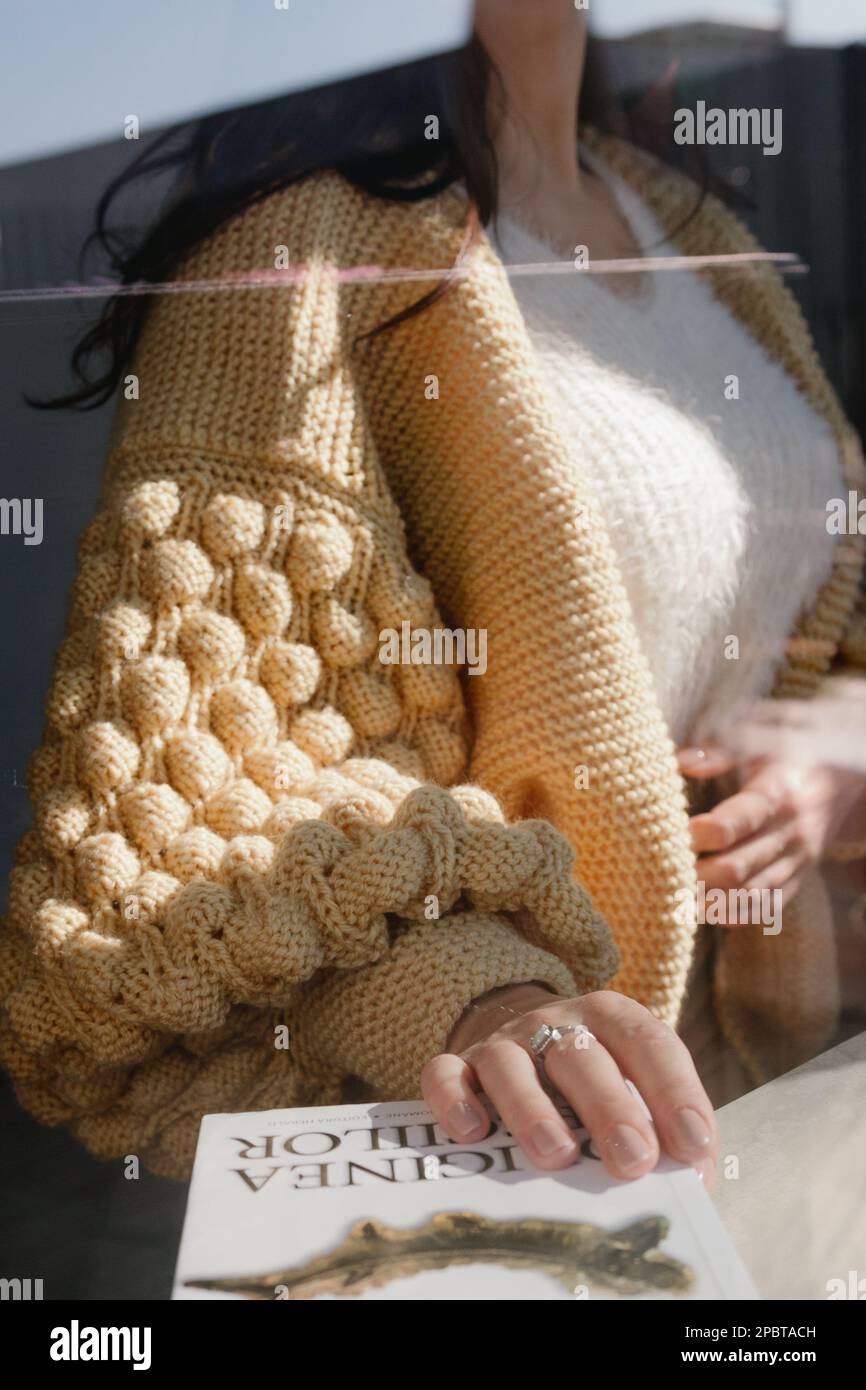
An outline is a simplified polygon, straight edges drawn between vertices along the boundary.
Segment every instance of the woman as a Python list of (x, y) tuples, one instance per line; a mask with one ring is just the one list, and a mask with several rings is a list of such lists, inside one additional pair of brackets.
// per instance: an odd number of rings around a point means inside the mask
[[(451, 1138), (466, 1142), (486, 1132), (482, 1087), (537, 1165), (556, 1170), (578, 1157), (556, 1095), (576, 1108), (613, 1176), (639, 1177), (666, 1151), (710, 1178), (718, 1146), (710, 1099), (675, 1025), (682, 1012), (720, 1095), (818, 1049), (833, 1028), (827, 922), (797, 918), (811, 867), (855, 801), (830, 773), (804, 776), (794, 792), (785, 768), (763, 763), (746, 787), (690, 820), (673, 744), (717, 731), (718, 641), (757, 604), (761, 650), (730, 697), (811, 692), (843, 651), (852, 652), (859, 558), (849, 537), (826, 549), (812, 524), (809, 557), (769, 608), (749, 578), (760, 489), (749, 489), (758, 426), (716, 438), (664, 382), (616, 362), (611, 343), (549, 328), (554, 303), (512, 293), (503, 259), (527, 236), (544, 262), (587, 248), (590, 262), (639, 256), (647, 243), (631, 219), (654, 218), (685, 254), (726, 256), (755, 250), (732, 216), (631, 147), (576, 128), (585, 43), (584, 14), (565, 1), (480, 0), (476, 31), (438, 133), (426, 114), (408, 139), (340, 106), (345, 148), (318, 167), (271, 136), (257, 148), (246, 120), (204, 123), (173, 206), (123, 268), (126, 281), (186, 281), (188, 293), (118, 299), (79, 352), (109, 346), (109, 368), (76, 402), (95, 403), (123, 382), (101, 508), (84, 537), (71, 617), (31, 775), (37, 823), (18, 855), (4, 945), (4, 1056), (24, 1104), (47, 1123), (66, 1122), (96, 1155), (138, 1153), (155, 1172), (185, 1176), (202, 1112), (335, 1102), (349, 1091), (374, 1097), (424, 1095)], [(859, 483), (861, 460), (787, 293), (764, 264), (689, 279), (704, 295), (700, 328), (747, 354), (761, 403), (786, 386), (816, 466), (786, 483), (798, 545), (817, 495)], [(779, 937), (747, 925), (727, 934), (721, 955), (695, 923), (695, 849), (708, 884), (798, 888)], [(436, 636), (444, 627), (487, 639), (487, 672), (460, 685), (449, 664), (382, 660), (399, 634)], [(567, 287), (607, 298), (587, 314), (594, 327), (660, 305), (647, 272)], [(698, 506), (714, 486), (713, 564), (691, 541), (711, 534)], [(724, 754), (698, 748), (685, 772), (725, 771)], [(649, 490), (636, 514), (626, 505), (648, 459)], [(227, 186), (233, 151), (247, 160), (241, 185)], [(691, 584), (674, 626), (658, 617)], [(556, 388), (561, 376), (589, 385), (582, 398)], [(809, 603), (794, 646), (781, 659), (788, 630)], [(683, 464), (699, 457), (697, 485)]]

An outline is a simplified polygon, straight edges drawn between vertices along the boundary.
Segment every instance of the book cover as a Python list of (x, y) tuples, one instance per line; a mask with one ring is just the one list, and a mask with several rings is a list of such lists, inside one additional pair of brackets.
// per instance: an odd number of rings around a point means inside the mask
[[(551, 1173), (534, 1168), (494, 1111), (490, 1135), (468, 1145), (449, 1140), (420, 1101), (205, 1116), (200, 1131), (173, 1293), (174, 1299), (452, 1299), (726, 1299), (758, 1296), (696, 1172), (663, 1157), (656, 1171), (633, 1183), (610, 1178), (583, 1130), (581, 1162)], [(563, 1104), (561, 1111), (576, 1129), (574, 1114)]]

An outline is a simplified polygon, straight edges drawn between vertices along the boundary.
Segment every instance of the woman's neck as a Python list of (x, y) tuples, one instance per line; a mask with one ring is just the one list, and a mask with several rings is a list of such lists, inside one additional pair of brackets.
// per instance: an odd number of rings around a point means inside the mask
[[(561, 257), (572, 258), (579, 248), (596, 260), (633, 258), (641, 254), (631, 228), (603, 178), (579, 166), (577, 116), (587, 49), (586, 11), (576, 9), (571, 0), (477, 0), (476, 31), (501, 78), (503, 93), (492, 90), (489, 118), (498, 168), (498, 211), (514, 215)], [(645, 275), (625, 277), (602, 277), (608, 289), (626, 295), (646, 293)]]
[(554, 188), (560, 198), (578, 193), (581, 181), (576, 139), (577, 115), (586, 44), (586, 12), (575, 9), (573, 0), (538, 0), (530, 5), (524, 0), (477, 0), (476, 29), (502, 80), (505, 109), (493, 112), (493, 136), (499, 168), (502, 202), (519, 201), (530, 192), (536, 197)]

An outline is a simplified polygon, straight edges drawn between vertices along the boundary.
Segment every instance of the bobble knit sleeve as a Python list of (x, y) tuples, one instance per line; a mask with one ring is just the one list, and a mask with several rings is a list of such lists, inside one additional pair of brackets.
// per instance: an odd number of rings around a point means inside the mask
[[(418, 1093), (418, 1072), (473, 997), (508, 981), (539, 980), (564, 993), (601, 986), (617, 967), (613, 939), (572, 877), (572, 850), (544, 821), (506, 825), (494, 799), (461, 781), (469, 746), (459, 679), (452, 668), (381, 665), (379, 631), (438, 621), (433, 594), (409, 563), (399, 517), (372, 468), (351, 386), (341, 378), (316, 285), (304, 293), (265, 292), (251, 320), (248, 293), (172, 297), (152, 315), (135, 361), (142, 394), (117, 424), (101, 505), (82, 541), (68, 627), (48, 699), (46, 735), (29, 772), (36, 822), (19, 849), (0, 954), (1, 1053), (23, 1103), (46, 1123), (66, 1123), (100, 1157), (138, 1153), (155, 1171), (179, 1177), (189, 1170), (200, 1115), (209, 1112), (336, 1101), (345, 1075), (358, 1073), (383, 1096)], [(265, 206), (205, 251), (196, 275), (213, 281), (222, 267), (260, 263), (261, 248), (282, 239)], [(359, 457), (372, 481), (357, 485)]]

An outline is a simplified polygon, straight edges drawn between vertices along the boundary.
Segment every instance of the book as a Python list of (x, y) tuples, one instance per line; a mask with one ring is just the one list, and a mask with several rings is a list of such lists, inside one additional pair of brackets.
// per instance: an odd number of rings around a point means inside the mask
[(173, 1292), (173, 1299), (371, 1299), (428, 1300), (659, 1299), (752, 1299), (758, 1295), (697, 1173), (663, 1156), (654, 1172), (631, 1183), (610, 1177), (594, 1150), (589, 1136), (564, 1102), (559, 1107), (581, 1140), (581, 1161), (555, 1173), (534, 1168), (492, 1107), (490, 1134), (468, 1145), (450, 1140), (420, 1101), (206, 1115), (200, 1129)]

